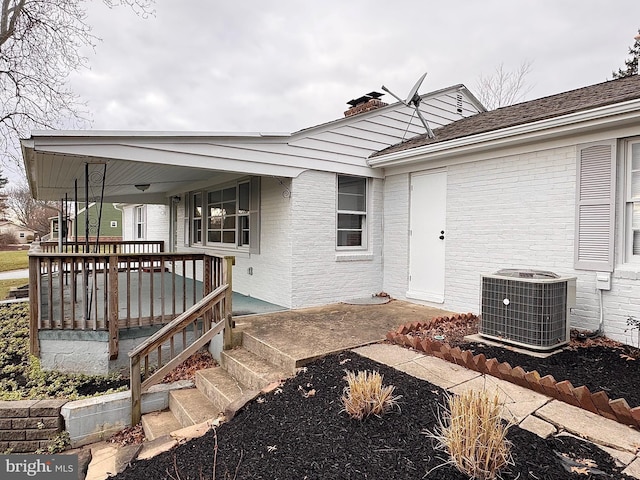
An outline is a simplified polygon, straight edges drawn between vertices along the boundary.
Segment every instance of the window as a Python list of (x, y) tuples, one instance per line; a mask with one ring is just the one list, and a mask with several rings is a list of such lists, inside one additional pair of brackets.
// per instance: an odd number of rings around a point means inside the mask
[(202, 193), (200, 192), (192, 193), (191, 212), (192, 225), (191, 230), (191, 239), (192, 243), (197, 244), (202, 243)]
[(141, 205), (135, 207), (134, 216), (134, 236), (136, 240), (141, 240), (145, 239), (146, 230), (145, 228), (146, 220), (146, 216), (145, 207)]
[(627, 255), (627, 259), (640, 261), (640, 141), (629, 143), (627, 152), (626, 189), (626, 201), (627, 247), (626, 251)]
[(367, 199), (367, 178), (338, 175), (337, 202), (337, 247), (366, 247), (366, 221)]
[[(209, 189), (191, 194), (192, 205), (190, 211), (192, 243), (201, 243), (211, 246), (222, 246), (230, 248), (248, 247), (251, 253), (259, 253), (259, 215), (260, 177), (253, 177), (249, 180), (243, 180), (231, 185)], [(203, 211), (203, 198), (205, 203)]]

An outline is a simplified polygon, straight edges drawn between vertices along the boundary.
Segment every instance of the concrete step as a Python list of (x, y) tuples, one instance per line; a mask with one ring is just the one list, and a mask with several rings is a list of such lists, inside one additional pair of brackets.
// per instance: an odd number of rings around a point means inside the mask
[(169, 410), (152, 412), (142, 416), (142, 426), (145, 434), (146, 440), (150, 441), (168, 434), (183, 427), (179, 422), (173, 413)]
[(273, 365), (277, 366), (285, 372), (289, 372), (289, 375), (295, 375), (296, 371), (296, 359), (286, 354), (253, 335), (244, 331), (242, 339), (242, 347), (258, 356), (263, 358)]
[(190, 389), (174, 390), (169, 393), (169, 408), (182, 427), (186, 427), (192, 425), (204, 422), (218, 417), (220, 410), (206, 397), (197, 388)]
[(253, 353), (252, 353), (242, 347), (221, 352), (221, 364), (224, 369), (241, 384), (251, 389), (260, 390), (273, 382), (293, 376), (285, 371)]
[(241, 383), (220, 366), (214, 368), (204, 369), (196, 372), (195, 380), (196, 386), (200, 392), (204, 394), (220, 411), (224, 411), (226, 407), (246, 394), (250, 389)]

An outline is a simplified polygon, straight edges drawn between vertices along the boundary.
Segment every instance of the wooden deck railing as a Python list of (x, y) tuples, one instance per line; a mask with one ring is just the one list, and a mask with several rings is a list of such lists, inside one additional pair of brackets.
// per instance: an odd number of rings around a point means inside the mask
[(142, 393), (155, 384), (160, 382), (165, 375), (201, 348), (216, 335), (224, 330), (224, 348), (231, 348), (231, 316), (230, 301), (231, 291), (229, 285), (221, 285), (201, 300), (150, 337), (130, 353), (131, 419), (133, 426), (140, 422), (142, 410), (141, 401)]
[(88, 247), (85, 242), (69, 242), (63, 243), (61, 252), (57, 241), (44, 241), (39, 244), (42, 252), (47, 253), (107, 253), (111, 254), (115, 253), (120, 254), (149, 253), (160, 253), (164, 252), (164, 241), (148, 241), (144, 240), (134, 241), (116, 241), (103, 240), (89, 242)]
[(35, 355), (39, 354), (38, 330), (108, 330), (110, 339), (109, 350), (111, 359), (117, 358), (119, 329), (166, 324), (213, 291), (223, 285), (228, 285), (231, 292), (231, 268), (234, 263), (234, 257), (224, 257), (201, 254), (160, 253), (156, 254), (98, 254), (32, 253), (29, 257), (31, 306), (30, 313), (30, 351)]

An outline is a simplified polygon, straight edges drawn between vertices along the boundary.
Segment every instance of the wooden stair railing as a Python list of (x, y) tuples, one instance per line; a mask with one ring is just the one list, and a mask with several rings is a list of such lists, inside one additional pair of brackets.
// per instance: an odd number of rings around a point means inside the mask
[[(225, 348), (229, 348), (227, 339), (230, 335), (232, 321), (229, 298), (229, 285), (225, 284), (217, 288), (154, 334), (129, 353), (130, 361), (131, 413), (131, 424), (136, 425), (141, 419), (142, 411), (141, 398), (143, 392), (153, 385), (159, 383), (165, 375), (201, 348), (216, 335), (224, 330)], [(150, 375), (150, 356), (156, 358), (155, 369)], [(164, 350), (168, 349), (167, 361), (163, 358)], [(180, 352), (175, 351), (179, 344), (182, 348)], [(193, 335), (191, 339), (187, 338), (189, 334)]]

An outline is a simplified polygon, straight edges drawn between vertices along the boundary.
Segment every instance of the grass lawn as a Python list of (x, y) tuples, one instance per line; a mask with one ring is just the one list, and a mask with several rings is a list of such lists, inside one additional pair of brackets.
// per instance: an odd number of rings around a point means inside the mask
[(19, 287), (28, 284), (29, 281), (27, 277), (22, 279), (18, 279), (0, 280), (0, 300), (6, 299), (8, 295), (11, 288), (14, 287)]
[(28, 249), (24, 250), (6, 251), (0, 251), (0, 272), (5, 271), (21, 269), (28, 268)]

